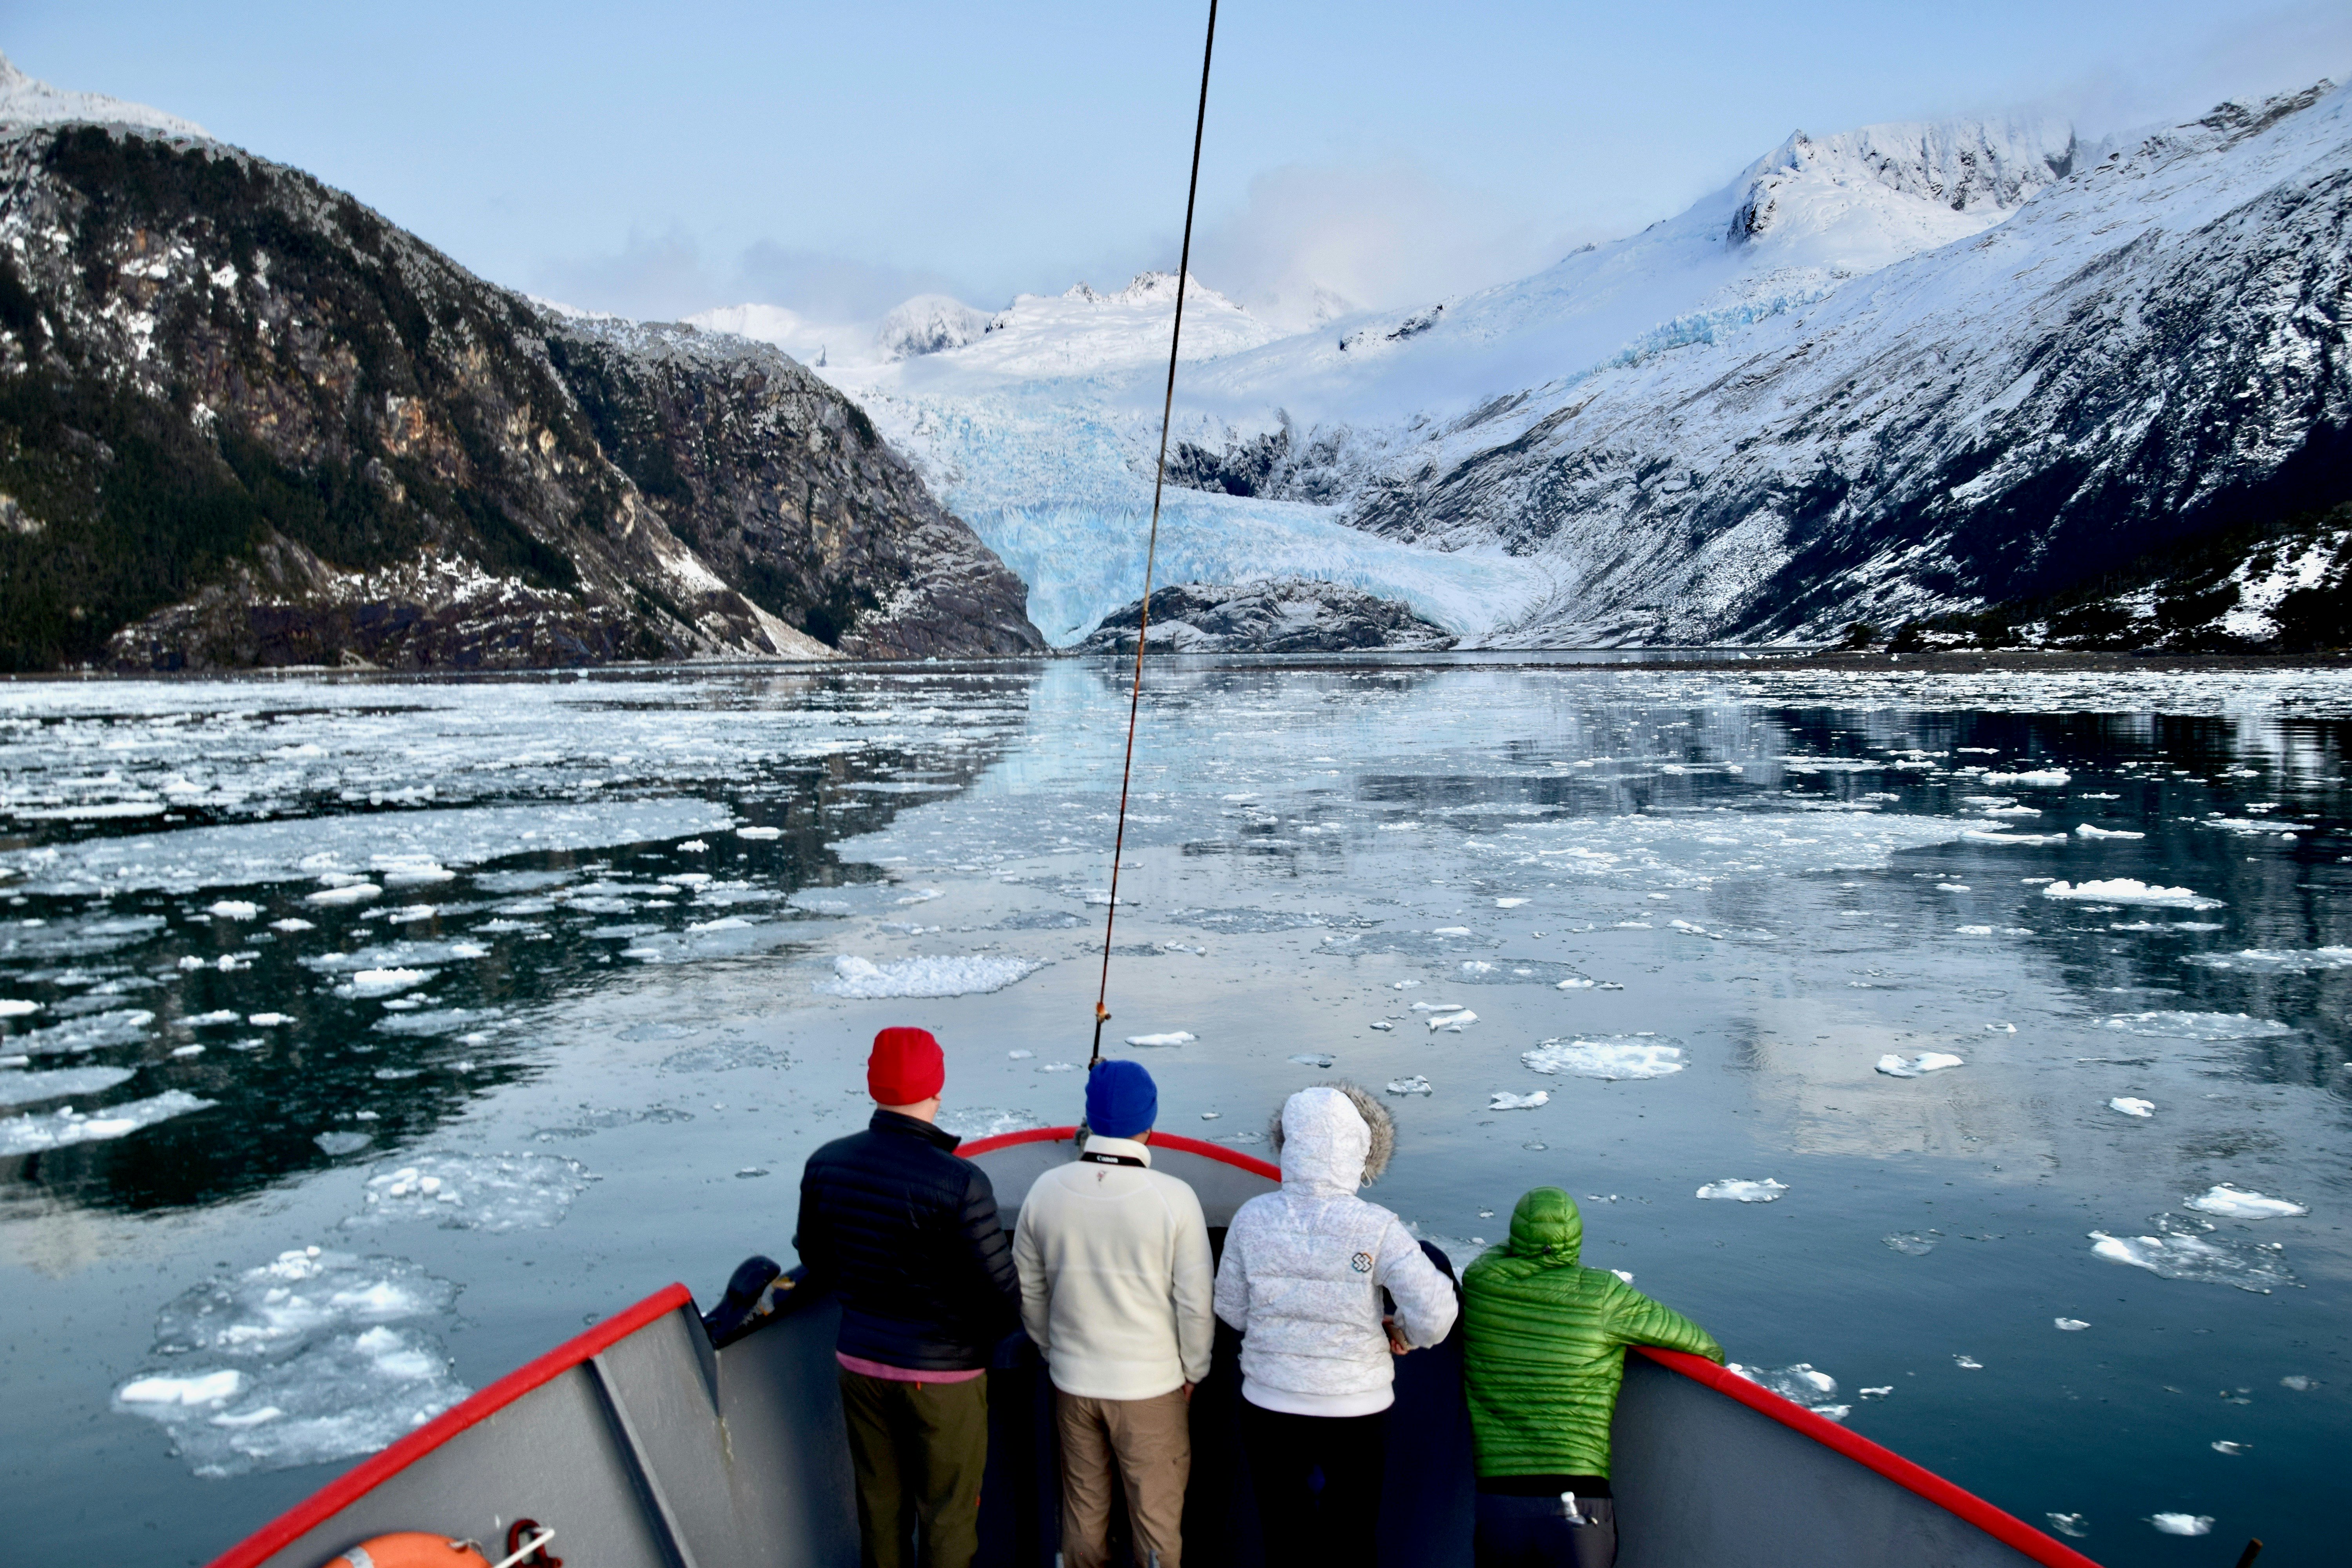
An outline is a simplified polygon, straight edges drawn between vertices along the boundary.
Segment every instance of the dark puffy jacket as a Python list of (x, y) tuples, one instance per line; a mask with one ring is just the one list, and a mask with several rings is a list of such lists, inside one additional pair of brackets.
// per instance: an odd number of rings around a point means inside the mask
[(958, 1137), (919, 1119), (877, 1110), (866, 1131), (829, 1142), (811, 1155), (804, 1171), (795, 1246), (812, 1280), (835, 1289), (844, 1306), (837, 1348), (846, 1354), (910, 1370), (945, 1372), (986, 1367), (995, 1343), (1019, 1323), (1019, 1280), (989, 1179), (979, 1167), (953, 1154)]

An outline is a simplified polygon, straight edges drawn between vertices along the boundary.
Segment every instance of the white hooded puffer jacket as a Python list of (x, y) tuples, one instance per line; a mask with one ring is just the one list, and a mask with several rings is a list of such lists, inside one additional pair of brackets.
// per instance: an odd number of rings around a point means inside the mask
[(1262, 1408), (1321, 1417), (1377, 1414), (1393, 1402), (1393, 1358), (1381, 1326), (1381, 1288), (1394, 1298), (1398, 1325), (1410, 1346), (1424, 1347), (1443, 1341), (1458, 1314), (1454, 1289), (1393, 1213), (1356, 1196), (1373, 1137), (1364, 1117), (1342, 1089), (1320, 1086), (1294, 1094), (1282, 1109), (1281, 1189), (1242, 1205), (1229, 1228), (1213, 1299), (1217, 1315), (1244, 1336), (1241, 1355), (1244, 1398)]

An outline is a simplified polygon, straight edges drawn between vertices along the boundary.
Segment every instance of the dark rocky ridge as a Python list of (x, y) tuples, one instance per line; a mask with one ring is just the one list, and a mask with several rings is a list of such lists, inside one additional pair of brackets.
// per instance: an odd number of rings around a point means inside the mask
[(734, 338), (562, 315), (482, 281), (354, 200), (301, 174), (205, 141), (76, 124), (0, 131), (0, 668), (207, 668), (360, 661), (398, 668), (532, 667), (640, 658), (998, 655), (1042, 649), (1020, 583), (842, 396), (776, 350)]
[[(1457, 638), (1404, 605), (1337, 584), (1293, 577), (1238, 585), (1188, 584), (1156, 589), (1150, 596), (1149, 640), (1155, 650), (1181, 653), (1307, 653), (1379, 649), (1440, 650), (1452, 647)], [(1079, 645), (1079, 652), (1133, 653), (1144, 603), (1139, 599), (1110, 614)]]

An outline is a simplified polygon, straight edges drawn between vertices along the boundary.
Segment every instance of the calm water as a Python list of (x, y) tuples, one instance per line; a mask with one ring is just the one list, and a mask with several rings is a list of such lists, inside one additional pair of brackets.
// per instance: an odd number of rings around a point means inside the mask
[[(1735, 675), (1419, 662), (1409, 668), (1168, 667), (1148, 695), (1113, 977), (1114, 1034), (1192, 1036), (1150, 1049), (1166, 1128), (1253, 1146), (1283, 1093), (1337, 1074), (1395, 1089), (1401, 1156), (1374, 1194), (1465, 1262), (1528, 1185), (1558, 1182), (1585, 1199), (1590, 1258), (1696, 1317), (1759, 1374), (2039, 1525), (2060, 1514), (2105, 1563), (2224, 1563), (2258, 1533), (2273, 1563), (2325, 1563), (2343, 1537), (2352, 970), (2346, 767), (2352, 679), (2325, 675)], [(592, 1321), (676, 1278), (709, 1299), (746, 1253), (786, 1256), (799, 1161), (863, 1119), (863, 1043), (887, 1022), (929, 1026), (950, 1050), (949, 1121), (971, 1132), (1076, 1118), (1126, 701), (1117, 666), (1068, 662), (988, 668), (677, 674), (457, 683), (322, 680), (0, 687), (0, 998), (12, 1004), (0, 1044), (0, 1500), (13, 1561), (204, 1560), (373, 1447)], [(2212, 1520), (2203, 1541), (2161, 1533), (2157, 1514)]]

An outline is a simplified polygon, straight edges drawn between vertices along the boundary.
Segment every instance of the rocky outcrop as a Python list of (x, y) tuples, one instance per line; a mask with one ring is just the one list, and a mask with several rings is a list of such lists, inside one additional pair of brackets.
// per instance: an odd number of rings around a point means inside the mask
[[(1186, 584), (1158, 589), (1150, 595), (1148, 640), (1155, 651), (1187, 653), (1309, 653), (1381, 649), (1440, 650), (1452, 647), (1457, 638), (1405, 605), (1337, 584), (1292, 577), (1240, 585)], [(1133, 653), (1144, 602), (1135, 601), (1108, 616), (1079, 645), (1081, 652)]]
[(215, 668), (356, 662), (402, 668), (532, 667), (621, 659), (1001, 654), (1041, 649), (1019, 580), (939, 502), (855, 405), (774, 348), (682, 327), (647, 327), (556, 311), (482, 281), (364, 206), (296, 171), (166, 129), (74, 124), (0, 127), (0, 668)]

